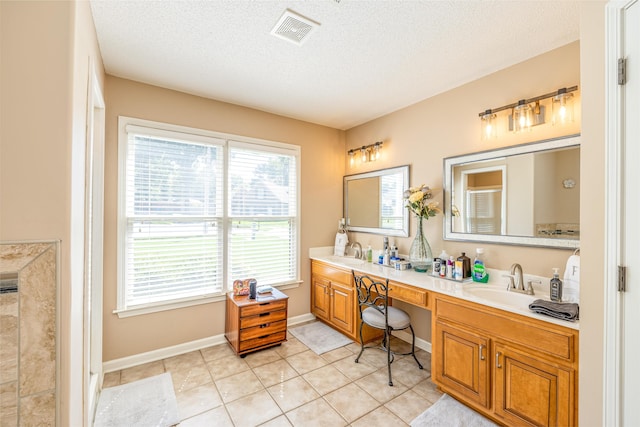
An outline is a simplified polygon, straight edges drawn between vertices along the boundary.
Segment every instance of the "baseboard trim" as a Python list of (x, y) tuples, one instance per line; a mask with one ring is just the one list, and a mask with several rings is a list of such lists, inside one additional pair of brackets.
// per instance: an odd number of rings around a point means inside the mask
[[(416, 336), (415, 346), (431, 354), (432, 350), (431, 343)], [(412, 335), (405, 331), (394, 331), (392, 335), (406, 342), (411, 343), (412, 339)]]
[[(222, 344), (227, 342), (223, 334), (213, 336), (151, 351), (108, 361), (103, 363), (103, 373), (113, 372), (135, 366), (156, 361), (216, 345)], [(315, 320), (315, 316), (311, 313), (307, 313), (302, 315), (287, 318), (287, 325), (290, 326)]]

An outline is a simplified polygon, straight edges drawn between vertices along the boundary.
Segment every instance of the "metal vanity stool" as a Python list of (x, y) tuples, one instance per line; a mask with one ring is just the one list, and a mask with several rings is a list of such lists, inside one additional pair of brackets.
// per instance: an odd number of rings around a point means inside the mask
[[(361, 344), (361, 350), (354, 362), (358, 363), (365, 348), (377, 348), (387, 351), (387, 362), (389, 378), (389, 386), (393, 386), (391, 371), (391, 364), (394, 358), (393, 354), (404, 355), (412, 355), (420, 369), (424, 369), (415, 355), (415, 336), (409, 316), (405, 311), (388, 305), (388, 278), (385, 282), (377, 281), (366, 275), (357, 276), (352, 269), (356, 289), (361, 322), (359, 331)], [(407, 353), (394, 353), (391, 349), (390, 339), (393, 331), (408, 329), (411, 330), (412, 338), (411, 351)], [(362, 331), (364, 323), (374, 328), (383, 330), (384, 334), (381, 347), (365, 347)]]

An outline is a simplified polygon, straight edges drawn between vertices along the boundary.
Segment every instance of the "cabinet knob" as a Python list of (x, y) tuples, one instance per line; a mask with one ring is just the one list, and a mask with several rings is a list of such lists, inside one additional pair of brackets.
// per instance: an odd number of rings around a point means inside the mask
[(496, 352), (496, 357), (495, 355), (496, 361), (496, 368), (502, 368), (502, 364), (501, 366), (500, 361), (501, 352)]

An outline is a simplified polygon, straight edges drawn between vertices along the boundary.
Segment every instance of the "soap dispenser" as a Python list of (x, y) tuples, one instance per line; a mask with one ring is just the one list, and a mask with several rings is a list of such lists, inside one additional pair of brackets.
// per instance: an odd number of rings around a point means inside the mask
[(550, 297), (551, 301), (558, 302), (562, 302), (563, 284), (559, 276), (559, 271), (558, 273), (559, 268), (553, 268), (553, 277), (550, 281)]

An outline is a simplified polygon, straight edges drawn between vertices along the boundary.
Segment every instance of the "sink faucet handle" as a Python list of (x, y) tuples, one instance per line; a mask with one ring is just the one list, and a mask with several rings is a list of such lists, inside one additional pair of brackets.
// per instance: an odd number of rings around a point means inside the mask
[(543, 283), (539, 280), (528, 280), (527, 285), (526, 294), (531, 295), (535, 295), (533, 284), (538, 284), (540, 287), (542, 284)]
[(515, 289), (515, 281), (514, 283), (515, 276), (511, 274), (504, 274), (503, 277), (508, 278), (507, 290)]

